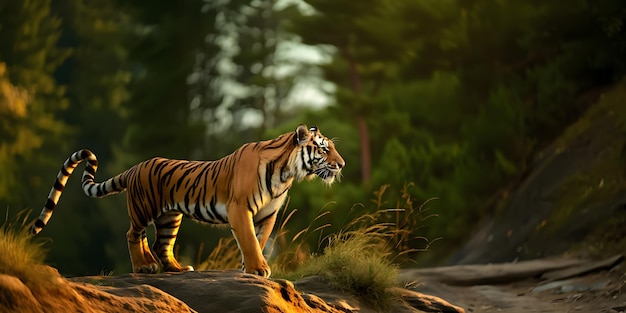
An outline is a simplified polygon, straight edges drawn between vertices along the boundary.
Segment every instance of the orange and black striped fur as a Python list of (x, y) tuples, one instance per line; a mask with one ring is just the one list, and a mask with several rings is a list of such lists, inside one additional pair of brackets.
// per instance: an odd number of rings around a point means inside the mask
[[(93, 182), (98, 164), (96, 157), (90, 150), (81, 150), (74, 153), (65, 162), (59, 173), (41, 214), (32, 227), (32, 233), (39, 233), (48, 222), (70, 175), (81, 161), (86, 160), (86, 167), (82, 177), (82, 188), (87, 196), (99, 198), (126, 190), (130, 228), (127, 234), (128, 247), (134, 272), (154, 273), (159, 270), (157, 258), (165, 270), (176, 272), (194, 270), (191, 266), (181, 266), (173, 256), (173, 247), (183, 215), (202, 222), (217, 224), (229, 224), (242, 254), (244, 271), (267, 277), (272, 273), (262, 253), (274, 225), (278, 211), (285, 201), (287, 193), (294, 180), (318, 176), (330, 185), (339, 174), (346, 163), (336, 150), (332, 141), (322, 135), (316, 126), (310, 129), (301, 124), (294, 132), (287, 133), (271, 140), (245, 144), (233, 153), (216, 161), (194, 161), (154, 158), (138, 164), (120, 174), (101, 183)], [(157, 259), (153, 255), (147, 242), (145, 229), (150, 224), (154, 224), (156, 231), (156, 239), (152, 247)]]

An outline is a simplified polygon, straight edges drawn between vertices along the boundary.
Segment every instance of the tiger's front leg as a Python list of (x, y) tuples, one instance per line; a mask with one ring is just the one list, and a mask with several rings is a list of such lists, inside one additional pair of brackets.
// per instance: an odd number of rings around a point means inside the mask
[(262, 254), (262, 251), (256, 236), (252, 213), (245, 207), (231, 207), (228, 213), (228, 217), (232, 233), (236, 240), (243, 257), (244, 272), (266, 277), (270, 277), (271, 273), (270, 267)]
[(255, 230), (256, 236), (260, 246), (261, 251), (263, 251), (273, 229), (276, 219), (277, 214), (277, 210), (270, 215), (255, 223)]

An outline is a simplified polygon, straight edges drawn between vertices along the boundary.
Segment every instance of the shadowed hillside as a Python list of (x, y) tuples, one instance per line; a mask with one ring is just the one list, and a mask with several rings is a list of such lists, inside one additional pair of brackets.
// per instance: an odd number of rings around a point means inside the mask
[(626, 238), (623, 226), (626, 219), (626, 104), (626, 85), (621, 84), (602, 93), (596, 103), (578, 120), (570, 126), (546, 149), (534, 159), (527, 177), (504, 199), (498, 212), (483, 219), (474, 236), (450, 259), (450, 263), (470, 264), (475, 263), (506, 262), (565, 254), (593, 257), (607, 257), (626, 250)]

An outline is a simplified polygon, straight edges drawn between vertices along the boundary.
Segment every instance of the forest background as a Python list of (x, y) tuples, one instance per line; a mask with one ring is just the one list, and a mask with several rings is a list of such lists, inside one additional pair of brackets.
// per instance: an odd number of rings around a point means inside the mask
[[(284, 216), (297, 209), (286, 226), (293, 234), (311, 225), (320, 230), (309, 239), (314, 251), (321, 239), (354, 218), (383, 207), (400, 208), (408, 194), (415, 203), (428, 202), (415, 217), (415, 238), (410, 249), (429, 251), (412, 253), (407, 264), (441, 263), (473, 232), (481, 217), (498, 210), (506, 201), (510, 190), (527, 174), (530, 161), (568, 125), (580, 117), (605, 89), (622, 82), (626, 68), (626, 8), (621, 0), (582, 1), (488, 0), (373, 0), (353, 1), (225, 0), (217, 1), (1, 0), (0, 11), (0, 205), (11, 217), (28, 208), (32, 217), (39, 213), (62, 162), (74, 151), (85, 147), (95, 152), (101, 164), (95, 180), (102, 181), (149, 157), (216, 160), (247, 142), (267, 139), (292, 130), (299, 124), (317, 125), (325, 135), (337, 139), (337, 148), (347, 162), (341, 181), (328, 188), (320, 182), (294, 184)], [(50, 238), (48, 262), (67, 276), (130, 271), (125, 239), (128, 224), (124, 194), (98, 200), (85, 197), (75, 176), (69, 183), (52, 220), (42, 235)], [(176, 250), (187, 261), (202, 260), (228, 231), (184, 221)]]

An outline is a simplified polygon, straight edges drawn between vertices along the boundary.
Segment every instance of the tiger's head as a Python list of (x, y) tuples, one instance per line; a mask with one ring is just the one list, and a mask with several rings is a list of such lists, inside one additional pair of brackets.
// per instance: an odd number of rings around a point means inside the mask
[(345, 166), (345, 162), (335, 148), (333, 141), (323, 135), (315, 125), (309, 129), (306, 125), (299, 125), (295, 131), (294, 141), (298, 148), (296, 163), (297, 172), (296, 177), (299, 180), (303, 178), (311, 179), (318, 175), (326, 183), (330, 185), (334, 182), (335, 178), (340, 176), (342, 168)]

